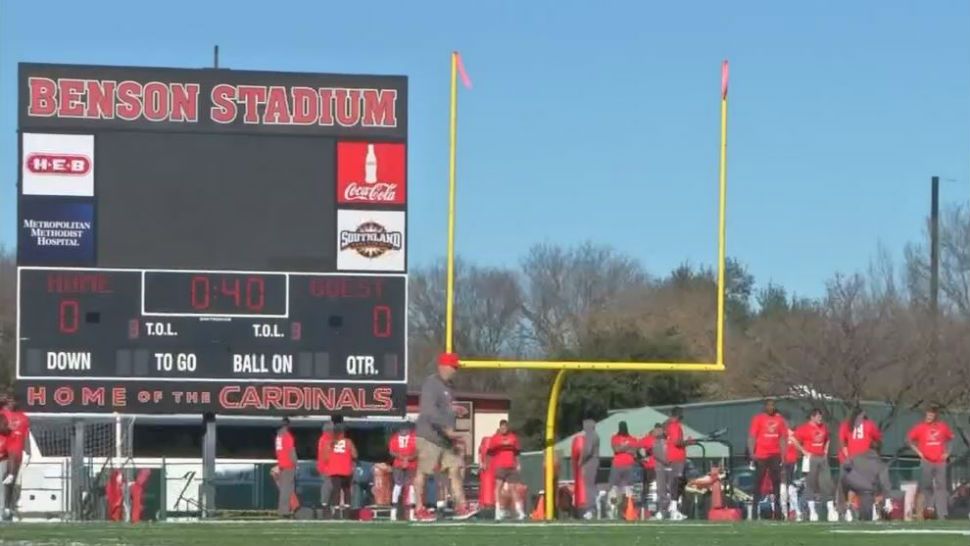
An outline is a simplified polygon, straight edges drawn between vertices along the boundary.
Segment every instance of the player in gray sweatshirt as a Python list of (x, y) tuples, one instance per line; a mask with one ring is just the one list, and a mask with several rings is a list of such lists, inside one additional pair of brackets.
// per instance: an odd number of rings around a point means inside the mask
[(586, 494), (587, 504), (583, 507), (584, 517), (589, 520), (595, 512), (594, 508), (598, 499), (596, 485), (596, 476), (599, 466), (599, 448), (600, 440), (595, 428), (595, 421), (591, 419), (584, 419), (583, 424), (584, 441), (580, 461)]
[(885, 496), (885, 510), (889, 511), (892, 507), (891, 501), (888, 496), (891, 490), (891, 485), (888, 472), (888, 467), (882, 460), (876, 449), (870, 449), (845, 462), (843, 466), (842, 485), (844, 491), (853, 491), (859, 498), (859, 519), (865, 521), (872, 520), (875, 495), (880, 494)]

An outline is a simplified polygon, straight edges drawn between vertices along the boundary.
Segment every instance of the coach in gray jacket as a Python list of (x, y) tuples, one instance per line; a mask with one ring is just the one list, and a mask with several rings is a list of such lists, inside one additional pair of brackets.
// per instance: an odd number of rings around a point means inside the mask
[(876, 494), (881, 494), (885, 496), (885, 510), (890, 511), (892, 507), (891, 501), (888, 496), (891, 490), (891, 485), (888, 473), (888, 467), (882, 460), (876, 449), (871, 449), (845, 462), (843, 466), (842, 486), (844, 491), (853, 491), (859, 498), (859, 518), (864, 521), (871, 520), (873, 515), (873, 507)]
[(419, 402), (419, 413), (416, 424), (416, 442), (418, 465), (414, 481), (414, 486), (416, 501), (416, 517), (420, 522), (435, 519), (425, 508), (423, 503), (427, 476), (439, 471), (448, 473), (451, 489), (456, 504), (455, 519), (466, 519), (474, 515), (474, 511), (470, 510), (465, 501), (461, 472), (463, 463), (458, 444), (462, 437), (456, 432), (456, 415), (452, 405), (453, 399), (450, 380), (457, 371), (459, 364), (457, 355), (446, 353), (439, 356), (436, 372), (426, 378), (422, 385)]

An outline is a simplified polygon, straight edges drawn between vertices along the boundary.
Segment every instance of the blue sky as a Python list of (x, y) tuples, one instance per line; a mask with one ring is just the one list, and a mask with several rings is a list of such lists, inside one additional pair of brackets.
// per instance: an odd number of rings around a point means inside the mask
[(771, 279), (805, 295), (818, 295), (833, 272), (863, 269), (880, 242), (898, 257), (904, 244), (920, 236), (929, 201), (929, 176), (940, 174), (945, 205), (970, 200), (970, 7), (965, 0), (906, 1), (724, 2), (576, 2), (572, 1), (402, 2), (370, 0), (366, 2), (97, 2), (80, 9), (76, 2), (0, 2), (0, 150), (0, 243), (15, 245), (16, 121), (16, 63), (22, 61), (186, 67), (210, 66), (212, 45), (221, 45), (223, 66), (241, 69), (404, 74), (410, 77), (409, 207), (411, 265), (426, 263), (443, 254), (446, 198), (449, 52), (461, 49), (475, 88), (460, 95), (458, 250), (469, 259), (492, 265), (515, 265), (531, 244), (543, 241), (570, 244), (587, 240), (609, 244), (640, 259), (659, 275), (684, 262), (711, 264), (715, 259), (719, 62), (728, 57), (732, 64), (729, 158), (728, 253), (746, 262), (761, 284)]

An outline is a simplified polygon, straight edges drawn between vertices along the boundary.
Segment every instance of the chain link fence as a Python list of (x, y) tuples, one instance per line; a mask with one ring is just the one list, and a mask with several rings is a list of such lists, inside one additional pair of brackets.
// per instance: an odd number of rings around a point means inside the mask
[[(30, 429), (39, 453), (32, 456), (23, 470), (19, 489), (19, 504), (32, 512), (24, 515), (39, 515), (43, 517), (54, 517), (58, 514), (63, 518), (78, 520), (107, 519), (105, 496), (109, 479), (120, 476), (126, 485), (133, 480), (133, 448), (134, 418), (123, 416), (107, 416), (57, 420), (38, 420)], [(130, 496), (126, 488), (121, 488), (121, 501), (124, 517), (131, 512)]]

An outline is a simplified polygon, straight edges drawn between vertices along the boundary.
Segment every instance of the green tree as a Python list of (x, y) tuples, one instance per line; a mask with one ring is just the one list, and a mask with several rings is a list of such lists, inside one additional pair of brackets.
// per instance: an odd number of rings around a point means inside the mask
[[(606, 417), (609, 410), (684, 402), (700, 396), (702, 383), (698, 376), (685, 374), (663, 374), (632, 372), (575, 372), (567, 376), (560, 399), (558, 427), (561, 437), (581, 429), (581, 421), (587, 417), (599, 420)], [(580, 337), (578, 349), (551, 355), (554, 360), (603, 361), (671, 361), (689, 359), (683, 344), (674, 331), (651, 337), (632, 329), (590, 331)], [(514, 398), (513, 420), (525, 447), (534, 449), (542, 446), (549, 391), (554, 373), (531, 374)]]
[(766, 317), (777, 316), (790, 311), (791, 307), (789, 303), (787, 292), (784, 287), (770, 282), (768, 285), (760, 290), (756, 298), (758, 307), (758, 313), (760, 317)]
[[(739, 326), (746, 327), (753, 316), (751, 301), (755, 285), (755, 278), (737, 258), (727, 258), (725, 262), (725, 315), (727, 320)], [(717, 271), (708, 267), (695, 268), (685, 262), (673, 270), (663, 282), (669, 286), (676, 288), (680, 292), (685, 293), (698, 289), (710, 290), (712, 294), (716, 296), (717, 280)]]

